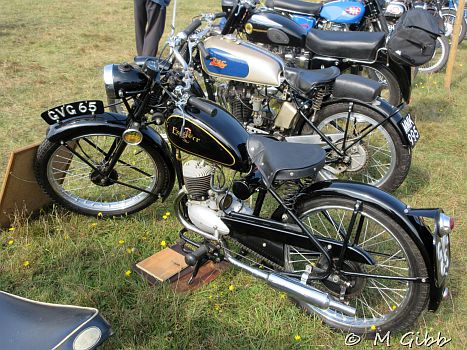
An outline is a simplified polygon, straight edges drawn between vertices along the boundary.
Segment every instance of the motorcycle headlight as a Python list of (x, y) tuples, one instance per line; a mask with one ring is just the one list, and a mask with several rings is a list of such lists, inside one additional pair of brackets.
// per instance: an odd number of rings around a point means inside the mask
[(103, 77), (104, 79), (105, 89), (107, 97), (111, 99), (115, 99), (117, 97), (115, 91), (114, 85), (113, 70), (113, 64), (109, 64), (104, 67)]
[(126, 96), (130, 96), (138, 93), (145, 88), (148, 81), (148, 77), (142, 73), (140, 68), (126, 63), (118, 65), (114, 64), (106, 65), (104, 68), (104, 79), (106, 94), (109, 99), (115, 99), (120, 97), (120, 91), (124, 91)]

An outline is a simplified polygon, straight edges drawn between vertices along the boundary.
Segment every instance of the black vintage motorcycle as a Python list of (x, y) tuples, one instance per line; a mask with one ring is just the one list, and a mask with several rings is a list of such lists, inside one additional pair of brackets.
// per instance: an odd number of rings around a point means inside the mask
[[(376, 80), (383, 84), (382, 96), (392, 105), (397, 106), (403, 101), (410, 102), (411, 88), (411, 67), (394, 62), (386, 53), (385, 44), (385, 34), (381, 32), (356, 32), (312, 29), (308, 31), (295, 22), (282, 8), (281, 12), (268, 8), (257, 8), (257, 0), (222, 0), (222, 10), (228, 14), (227, 20), (222, 29), (222, 35), (236, 33), (254, 43), (263, 45), (274, 53), (283, 57), (287, 64), (308, 69), (317, 69), (325, 67), (336, 66), (343, 71), (366, 76)], [(297, 12), (300, 8), (300, 2), (290, 4)], [(302, 11), (306, 14), (306, 6)], [(326, 29), (334, 29), (333, 26)]]
[[(231, 114), (213, 102), (193, 96), (196, 83), (179, 49), (202, 23), (196, 19), (189, 27), (168, 41), (181, 70), (166, 69), (164, 60), (147, 59), (141, 68), (126, 64), (106, 66), (105, 73), (107, 88), (123, 99), (129, 114), (104, 113), (101, 101), (83, 101), (52, 109), (43, 114), (51, 122), (46, 139), (38, 151), (37, 175), (43, 186), (47, 177), (50, 195), (69, 208), (93, 215), (101, 210), (108, 215), (135, 211), (160, 198), (167, 198), (176, 179), (180, 188), (174, 203), (175, 215), (183, 226), (179, 236), (195, 249), (186, 258), (187, 263), (194, 266), (194, 276), (202, 262), (225, 260), (264, 281), (276, 289), (287, 293), (310, 311), (316, 312), (332, 327), (363, 334), (408, 328), (427, 307), (436, 311), (442, 298), (450, 262), (449, 235), (453, 227), (453, 221), (439, 209), (412, 209), (387, 193), (369, 185), (342, 181), (316, 182), (316, 176), (325, 163), (326, 153), (320, 146), (282, 142), (270, 137), (249, 134)], [(170, 146), (149, 126), (153, 123), (165, 124)], [(434, 232), (424, 225), (423, 217), (435, 220)], [(267, 201), (272, 201), (277, 208), (271, 215), (267, 215)], [(146, 119), (146, 110), (158, 107), (152, 119)], [(182, 152), (192, 156), (182, 165)], [(228, 169), (238, 174), (226, 181)], [(187, 230), (200, 239), (187, 238)], [(253, 208), (245, 201), (254, 198)], [(108, 191), (121, 186), (125, 191)], [(135, 101), (130, 107), (129, 97)]]
[(112, 334), (110, 326), (97, 309), (68, 305), (49, 304), (28, 299), (0, 291), (0, 343), (2, 350), (50, 349), (63, 350), (94, 350), (104, 343)]

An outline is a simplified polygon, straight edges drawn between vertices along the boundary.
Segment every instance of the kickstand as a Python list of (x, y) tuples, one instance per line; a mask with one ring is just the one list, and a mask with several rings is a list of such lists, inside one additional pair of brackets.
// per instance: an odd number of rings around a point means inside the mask
[(194, 279), (197, 275), (201, 266), (204, 264), (207, 259), (203, 258), (200, 258), (196, 263), (193, 269), (192, 275), (191, 276), (187, 283), (189, 285), (191, 285), (192, 284)]

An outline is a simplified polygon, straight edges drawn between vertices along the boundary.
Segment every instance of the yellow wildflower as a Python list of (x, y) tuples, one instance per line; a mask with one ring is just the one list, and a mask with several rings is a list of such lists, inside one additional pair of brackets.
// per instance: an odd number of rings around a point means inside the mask
[(121, 245), (122, 245), (126, 242), (122, 239), (117, 242)]
[(297, 336), (296, 334), (294, 338), (296, 341), (300, 341), (301, 340), (301, 336), (297, 334)]
[(12, 245), (14, 242), (13, 238), (12, 240), (11, 238), (8, 242), (8, 245)]
[(23, 262), (23, 266), (26, 268), (30, 266), (30, 262), (27, 260)]
[(392, 310), (396, 310), (397, 308), (396, 304), (395, 306), (394, 304), (392, 307)]
[(125, 273), (125, 277), (130, 277), (132, 273), (132, 271), (131, 270), (127, 270)]
[(287, 295), (286, 293), (281, 292), (279, 295), (281, 299), (286, 299)]
[(167, 217), (171, 215), (171, 213), (170, 212), (166, 212), (165, 214)]
[(165, 221), (166, 219), (167, 221), (168, 217), (167, 215), (163, 215), (162, 217)]
[(99, 212), (97, 215), (98, 218), (102, 218), (103, 216), (102, 212)]
[(376, 330), (376, 326), (374, 325), (373, 325), (370, 327), (372, 331), (375, 331)]
[(214, 308), (216, 311), (220, 311), (221, 307), (219, 304), (215, 304), (214, 307)]
[(132, 247), (130, 249), (130, 247), (126, 249), (127, 253), (130, 254), (134, 253), (135, 249), (136, 248)]
[(14, 231), (15, 229), (15, 227), (11, 227), (10, 226), (9, 231)]
[(164, 240), (163, 239), (160, 243), (160, 246), (163, 248), (165, 248), (167, 245), (166, 241)]
[(234, 291), (235, 289), (235, 287), (232, 283), (230, 286), (229, 284), (229, 288), (228, 286), (229, 291)]
[(213, 297), (214, 296), (210, 295), (209, 294), (208, 299), (212, 299)]
[(91, 223), (90, 226), (93, 227), (97, 226), (97, 223)]

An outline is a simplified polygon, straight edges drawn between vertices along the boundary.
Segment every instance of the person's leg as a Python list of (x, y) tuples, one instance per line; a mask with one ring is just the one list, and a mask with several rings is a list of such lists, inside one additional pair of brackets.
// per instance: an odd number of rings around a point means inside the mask
[(157, 53), (159, 42), (161, 38), (164, 31), (166, 14), (166, 7), (162, 7), (158, 4), (157, 4), (149, 0), (147, 9), (148, 25), (145, 38), (144, 40), (143, 55), (151, 56), (155, 56)]
[(135, 29), (136, 48), (138, 56), (143, 54), (144, 40), (145, 35), (146, 31), (147, 21), (146, 2), (153, 2), (149, 0), (134, 0), (134, 7)]

